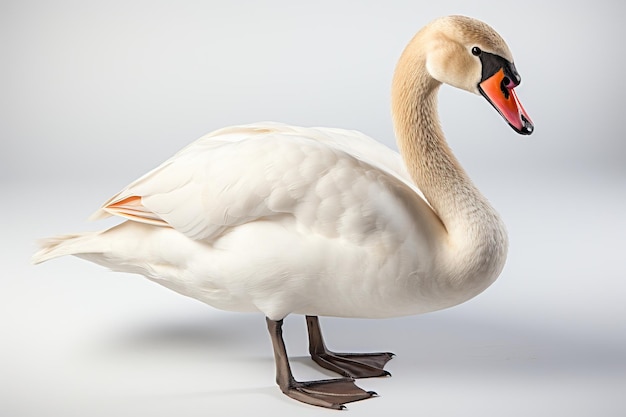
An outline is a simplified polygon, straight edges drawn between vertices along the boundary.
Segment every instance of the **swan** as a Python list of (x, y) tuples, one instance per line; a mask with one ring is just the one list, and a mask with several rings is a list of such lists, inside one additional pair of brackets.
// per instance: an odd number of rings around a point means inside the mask
[[(399, 154), (359, 132), (330, 128), (304, 128), (275, 123), (259, 123), (225, 128), (203, 136), (108, 200), (91, 219), (118, 216), (127, 220), (107, 230), (43, 239), (32, 261), (38, 263), (64, 255), (74, 255), (118, 271), (137, 273), (175, 291), (223, 310), (264, 313), (274, 352), (277, 384), (286, 395), (308, 404), (337, 409), (347, 403), (372, 397), (376, 393), (358, 388), (353, 379), (389, 375), (383, 368), (393, 354), (386, 352), (360, 354), (331, 352), (326, 347), (317, 317), (386, 318), (430, 312), (459, 304), (483, 292), (499, 275), (505, 262), (508, 244), (505, 228), (498, 214), (475, 187), (447, 145), (438, 120), (437, 93), (443, 83), (484, 96), (518, 134), (532, 134), (534, 126), (514, 90), (521, 80), (506, 42), (487, 24), (465, 16), (449, 16), (436, 19), (417, 33), (401, 55), (392, 81), (392, 110)], [(311, 357), (320, 365), (344, 376), (337, 379), (301, 382), (292, 375), (282, 335), (282, 320), (291, 313), (306, 316)]]

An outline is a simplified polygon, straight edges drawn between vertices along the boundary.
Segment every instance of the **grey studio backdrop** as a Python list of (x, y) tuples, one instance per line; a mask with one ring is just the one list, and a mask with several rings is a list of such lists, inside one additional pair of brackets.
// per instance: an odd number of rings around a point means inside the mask
[[(322, 319), (328, 342), (334, 350), (391, 350), (398, 355), (388, 366), (393, 378), (362, 380), (360, 386), (378, 392), (381, 397), (348, 406), (354, 415), (492, 416), (623, 416), (626, 412), (626, 291), (624, 257), (626, 245), (626, 142), (624, 138), (624, 6), (618, 1), (357, 1), (37, 1), (21, 0), (0, 3), (0, 159), (2, 272), (0, 276), (0, 416), (94, 416), (319, 415), (332, 413), (284, 398), (274, 383), (274, 363), (262, 316), (220, 312), (133, 275), (116, 274), (73, 257), (34, 267), (28, 263), (38, 237), (109, 227), (115, 220), (89, 223), (84, 219), (114, 193), (204, 133), (227, 125), (269, 120), (299, 125), (356, 128), (395, 149), (389, 106), (390, 77), (402, 49), (417, 30), (437, 16), (462, 13), (487, 21), (508, 41), (523, 80), (517, 92), (537, 128), (530, 138), (516, 135), (484, 99), (445, 86), (440, 93), (441, 120), (451, 145), (469, 174), (502, 215), (509, 229), (511, 245), (508, 263), (499, 280), (481, 296), (458, 307), (428, 315), (387, 320)], [(286, 340), (297, 379), (333, 376), (317, 369), (307, 357), (304, 320), (296, 316), (286, 319)]]

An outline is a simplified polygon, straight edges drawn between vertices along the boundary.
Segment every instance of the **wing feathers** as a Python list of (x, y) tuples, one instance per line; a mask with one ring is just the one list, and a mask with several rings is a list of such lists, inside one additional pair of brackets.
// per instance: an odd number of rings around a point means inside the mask
[[(171, 158), (130, 185), (107, 202), (91, 218), (95, 219), (115, 215), (139, 222), (162, 226), (170, 226), (193, 240), (211, 240), (221, 235), (225, 229), (261, 218), (269, 218), (273, 216), (295, 215), (305, 223), (315, 222), (317, 216), (324, 216), (324, 207), (319, 207), (321, 200), (330, 203), (334, 194), (348, 193), (358, 206), (363, 196), (353, 195), (352, 187), (366, 171), (375, 171), (402, 187), (406, 187), (419, 196), (419, 191), (410, 181), (398, 154), (360, 133), (336, 129), (303, 128), (271, 123), (230, 127), (206, 135), (184, 148)], [(386, 187), (376, 180), (377, 187)]]

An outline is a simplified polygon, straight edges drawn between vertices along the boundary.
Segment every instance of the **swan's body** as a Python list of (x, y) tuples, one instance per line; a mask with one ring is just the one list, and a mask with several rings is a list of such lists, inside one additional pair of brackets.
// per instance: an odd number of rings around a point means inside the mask
[[(436, 93), (442, 81), (476, 93), (485, 77), (478, 58), (462, 49), (476, 45), (513, 65), (510, 51), (490, 27), (467, 18), (451, 17), (438, 20), (417, 34), (402, 56), (393, 82), (393, 113), (401, 156), (358, 132), (337, 129), (305, 128), (266, 123), (226, 128), (202, 137), (110, 199), (93, 217), (117, 215), (130, 219), (106, 231), (48, 239), (34, 258), (36, 262), (71, 253), (119, 271), (139, 273), (173, 290), (224, 310), (263, 312), (269, 320), (278, 321), (290, 314), (379, 318), (422, 313), (448, 307), (470, 299), (488, 287), (500, 274), (506, 258), (507, 242), (504, 226), (495, 211), (475, 188), (446, 145), (436, 115)], [(529, 134), (531, 125), (521, 108), (519, 126), (501, 110), (516, 130)]]
[[(225, 129), (199, 139), (158, 168), (128, 187), (108, 202), (108, 207), (126, 199), (126, 205), (102, 210), (95, 215), (119, 214), (133, 219), (105, 232), (89, 234), (56, 247), (46, 256), (54, 256), (62, 249), (119, 271), (138, 272), (178, 292), (196, 298), (221, 309), (243, 311), (260, 311), (272, 319), (279, 319), (290, 313), (351, 317), (388, 317), (426, 312), (465, 301), (491, 283), (503, 265), (505, 243), (500, 221), (494, 222), (498, 237), (490, 242), (499, 253), (491, 259), (490, 271), (469, 286), (456, 283), (472, 256), (450, 257), (451, 243), (441, 222), (410, 181), (398, 154), (359, 133), (340, 130), (299, 128), (273, 124), (259, 124)], [(474, 242), (460, 242), (455, 252)], [(129, 200), (132, 196), (142, 196), (141, 202)]]

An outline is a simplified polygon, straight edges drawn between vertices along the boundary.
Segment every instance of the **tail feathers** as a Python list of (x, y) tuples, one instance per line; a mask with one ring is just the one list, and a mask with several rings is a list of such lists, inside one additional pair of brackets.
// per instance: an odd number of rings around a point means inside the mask
[(34, 264), (38, 264), (57, 257), (68, 255), (72, 255), (92, 252), (89, 247), (89, 245), (85, 245), (96, 232), (87, 232), (83, 233), (71, 234), (41, 239), (37, 242), (40, 248), (40, 250), (33, 255), (31, 259)]

